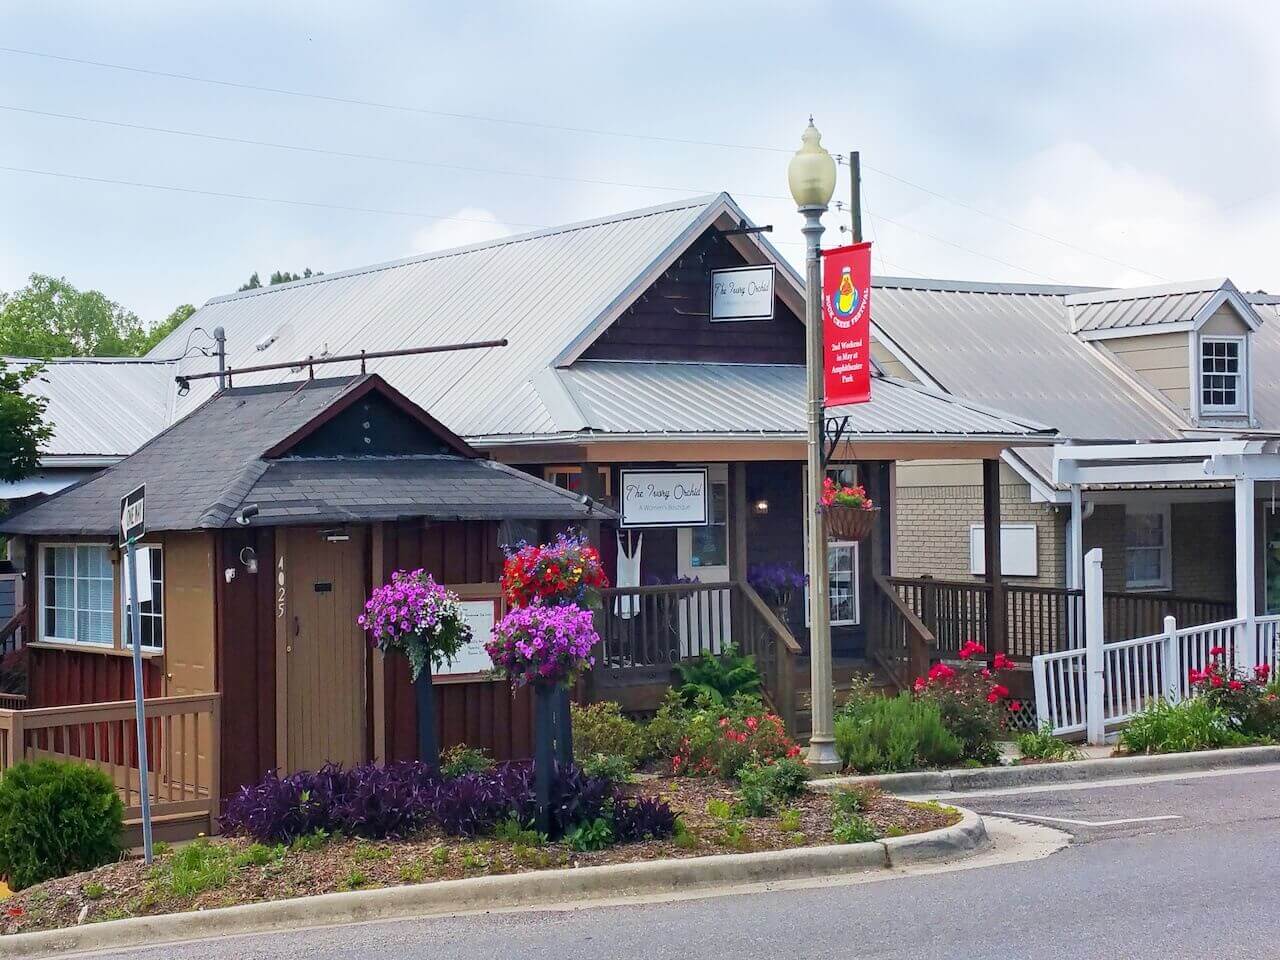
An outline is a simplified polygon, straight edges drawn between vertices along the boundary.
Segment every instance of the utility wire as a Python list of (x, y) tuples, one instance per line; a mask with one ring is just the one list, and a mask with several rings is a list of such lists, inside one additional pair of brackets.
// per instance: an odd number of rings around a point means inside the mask
[(486, 219), (438, 215), (429, 213), (381, 208), (373, 208), (314, 201), (281, 198), (258, 195), (226, 192), (130, 180), (83, 175), (16, 166), (0, 165), (0, 171), (85, 182), (127, 186), (226, 199), (232, 199), (373, 214), (379, 214), (444, 221), (479, 223), (494, 226), (508, 225), (541, 229), (548, 225), (543, 224), (506, 221), (499, 223)]
[[(332, 95), (153, 69), (86, 58), (80, 58), (20, 48), (0, 46), (0, 52), (163, 78), (314, 100), (447, 118), (627, 139), (785, 154), (794, 152), (789, 148), (638, 133), (624, 130), (572, 126), (470, 113), (438, 110), (414, 105)], [(1159, 274), (1090, 250), (1073, 243), (1023, 225), (960, 200), (956, 200), (913, 181), (865, 162), (862, 168), (1025, 233), (1115, 265), (1159, 279), (1168, 279)], [(772, 195), (752, 195), (772, 199)]]
[[(350, 159), (409, 165), (492, 175), (527, 178), (689, 194), (716, 193), (720, 191), (659, 184), (630, 182), (458, 164), (391, 155), (353, 152), (296, 144), (217, 134), (35, 109), (0, 103), (0, 110), (37, 116), (216, 142), (260, 147)], [(737, 196), (759, 199), (786, 201), (791, 198), (780, 195), (731, 191)]]

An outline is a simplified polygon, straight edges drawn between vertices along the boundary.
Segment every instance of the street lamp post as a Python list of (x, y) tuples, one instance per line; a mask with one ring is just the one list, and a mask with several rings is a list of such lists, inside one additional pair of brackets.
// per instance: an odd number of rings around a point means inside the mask
[(806, 764), (817, 773), (838, 770), (833, 727), (832, 651), (829, 626), (828, 565), (825, 532), (820, 500), (824, 475), (822, 451), (822, 427), (824, 411), (823, 339), (820, 240), (823, 230), (821, 219), (835, 190), (836, 164), (821, 144), (821, 136), (811, 120), (802, 137), (802, 145), (791, 161), (787, 172), (792, 195), (805, 221), (802, 231), (806, 241), (806, 353), (808, 412), (807, 474), (808, 551), (811, 687), (811, 738)]

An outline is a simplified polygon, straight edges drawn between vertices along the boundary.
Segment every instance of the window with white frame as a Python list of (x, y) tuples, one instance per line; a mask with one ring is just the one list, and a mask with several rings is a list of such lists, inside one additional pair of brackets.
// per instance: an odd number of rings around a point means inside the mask
[[(139, 545), (135, 552), (136, 558), (142, 647), (161, 651), (164, 645), (163, 598), (163, 560), (161, 547), (152, 545)], [(121, 595), (122, 634), (125, 648), (132, 648), (132, 622), (127, 571), (127, 565), (121, 563)]]
[(40, 547), (40, 639), (62, 642), (109, 646), (113, 644), (113, 572), (109, 547), (101, 544), (47, 544)]
[(1247, 389), (1245, 364), (1246, 350), (1244, 337), (1206, 337), (1200, 339), (1200, 409), (1206, 413), (1243, 413), (1247, 411), (1246, 393)]
[(1167, 589), (1171, 586), (1170, 511), (1166, 504), (1162, 507), (1139, 509), (1126, 507), (1125, 524), (1126, 587), (1132, 589)]
[[(860, 611), (859, 544), (854, 541), (829, 541), (827, 546), (829, 626), (855, 626), (860, 624)], [(857, 465), (840, 465), (827, 468), (826, 475), (840, 484), (852, 485), (858, 482)], [(804, 596), (805, 624), (810, 624), (807, 578)], [(804, 533), (806, 544), (808, 540), (808, 509), (804, 513)], [(807, 546), (804, 552), (806, 575), (808, 570), (808, 551)], [(806, 482), (804, 494), (807, 503), (808, 487)], [(807, 476), (807, 471), (802, 471), (802, 476)]]

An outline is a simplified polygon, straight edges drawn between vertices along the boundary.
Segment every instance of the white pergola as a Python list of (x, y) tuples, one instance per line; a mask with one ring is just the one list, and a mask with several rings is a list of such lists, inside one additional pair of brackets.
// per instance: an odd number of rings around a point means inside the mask
[(1083, 579), (1082, 488), (1110, 485), (1170, 485), (1212, 482), (1234, 485), (1236, 561), (1235, 572), (1237, 616), (1251, 622), (1256, 616), (1256, 568), (1255, 487), (1257, 481), (1280, 481), (1280, 438), (1244, 438), (1158, 442), (1114, 443), (1090, 445), (1062, 445), (1054, 449), (1054, 482), (1069, 485), (1071, 498), (1069, 587), (1080, 588)]

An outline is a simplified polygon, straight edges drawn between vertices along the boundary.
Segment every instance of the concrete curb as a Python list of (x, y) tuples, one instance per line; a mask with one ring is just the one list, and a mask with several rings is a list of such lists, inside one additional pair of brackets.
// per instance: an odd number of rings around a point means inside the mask
[(1121, 757), (1019, 766), (918, 772), (875, 776), (838, 777), (811, 781), (810, 787), (820, 792), (831, 792), (853, 785), (872, 784), (892, 794), (937, 794), (1114, 779), (1138, 776), (1235, 768), (1280, 763), (1280, 746), (1261, 746), (1186, 753)]
[(332, 894), (194, 912), (119, 920), (0, 938), (0, 955), (16, 958), (40, 958), (79, 952), (134, 949), (190, 940), (370, 921), (445, 915), (534, 906), (554, 907), (631, 896), (649, 896), (772, 882), (812, 879), (962, 858), (983, 849), (989, 841), (981, 816), (962, 809), (962, 821), (954, 826), (922, 834), (866, 843), (553, 870)]

